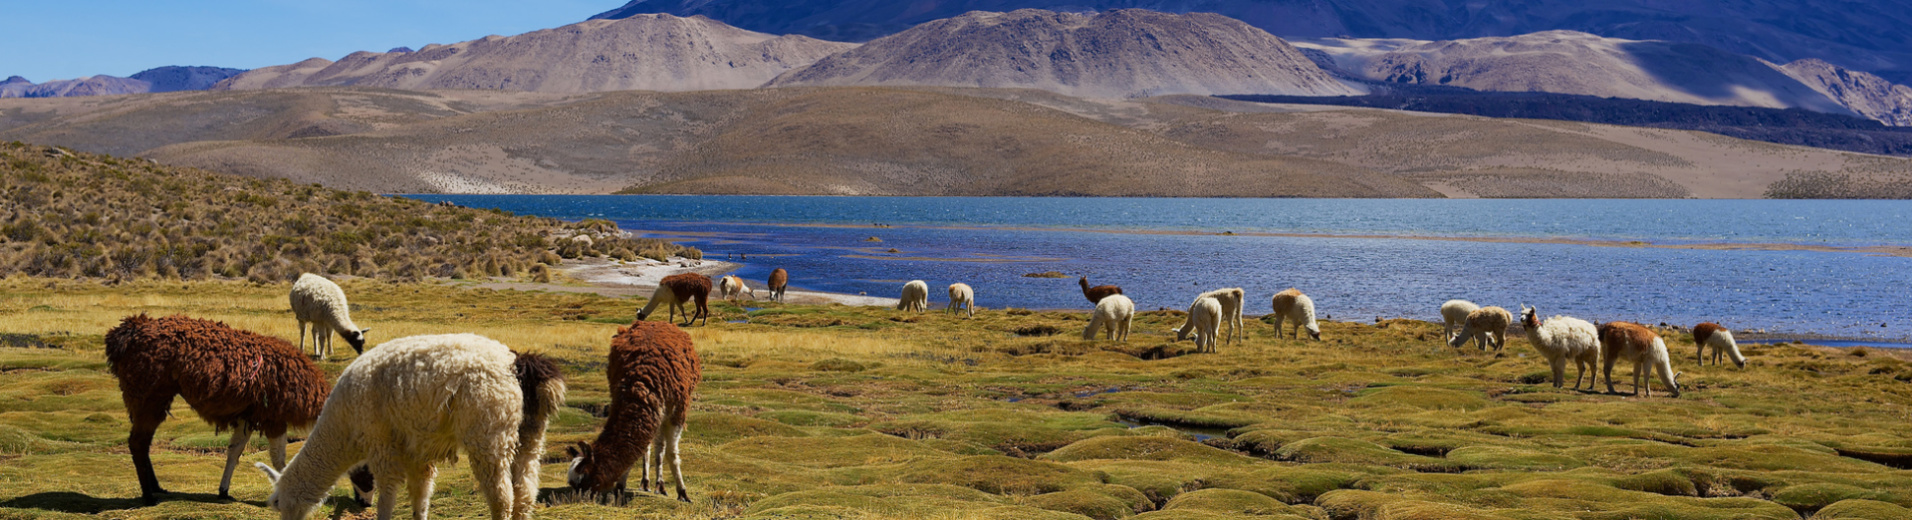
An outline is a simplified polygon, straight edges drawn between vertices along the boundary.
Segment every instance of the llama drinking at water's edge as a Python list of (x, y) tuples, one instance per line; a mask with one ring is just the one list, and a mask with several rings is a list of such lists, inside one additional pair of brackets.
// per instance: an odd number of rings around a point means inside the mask
[(151, 441), (158, 426), (167, 418), (175, 396), (184, 397), (198, 415), (218, 431), (232, 430), (218, 496), (229, 499), (231, 475), (253, 431), (270, 439), (272, 465), (284, 467), (287, 429), (310, 427), (318, 417), (329, 390), (323, 373), (288, 341), (231, 328), (221, 323), (178, 316), (153, 319), (143, 315), (128, 317), (105, 335), (105, 356), (119, 384), (132, 427), (128, 442), (145, 504), (154, 504), (161, 492), (150, 458)]
[(1272, 307), (1275, 320), (1276, 338), (1281, 338), (1281, 329), (1285, 321), (1292, 320), (1296, 328), (1291, 335), (1299, 339), (1299, 329), (1305, 328), (1313, 339), (1320, 341), (1320, 330), (1316, 320), (1315, 307), (1311, 298), (1294, 288), (1290, 288), (1273, 295)]
[(1682, 394), (1677, 382), (1679, 374), (1672, 371), (1669, 355), (1662, 338), (1649, 329), (1639, 324), (1624, 322), (1608, 322), (1598, 327), (1603, 353), (1603, 372), (1609, 393), (1616, 393), (1611, 378), (1614, 363), (1623, 359), (1631, 362), (1634, 366), (1634, 395), (1639, 395), (1644, 387), (1647, 397), (1651, 395), (1651, 385), (1645, 374), (1650, 368), (1675, 399)]
[(503, 344), (472, 333), (398, 338), (368, 351), (345, 369), (302, 450), (280, 473), (260, 464), (274, 488), (266, 504), (286, 520), (303, 520), (313, 512), (345, 470), (362, 461), (368, 465), (377, 483), (377, 519), (391, 519), (400, 484), (408, 484), (414, 519), (426, 519), (438, 463), (453, 461), (460, 448), (494, 519), (528, 519), (538, 491), (538, 469), (546, 420), (563, 404), (564, 385), (554, 364), (533, 355), (516, 355)]
[(1457, 299), (1447, 301), (1439, 308), (1444, 324), (1444, 341), (1453, 341), (1459, 331), (1464, 328), (1467, 317), (1473, 312), (1481, 308), (1476, 304), (1470, 301)]
[(1597, 373), (1590, 374), (1600, 360), (1600, 344), (1595, 326), (1583, 320), (1562, 316), (1552, 316), (1543, 324), (1537, 320), (1537, 310), (1523, 306), (1522, 323), (1528, 342), (1551, 364), (1554, 387), (1561, 388), (1564, 381), (1564, 368), (1570, 360), (1578, 369), (1574, 389), (1578, 390), (1583, 377), (1588, 378), (1588, 388), (1592, 390), (1595, 377)]
[(1101, 299), (1113, 294), (1123, 294), (1122, 288), (1114, 285), (1104, 285), (1091, 287), (1085, 277), (1079, 277), (1079, 284), (1086, 299), (1093, 304), (1098, 303)]
[(668, 460), (676, 482), (677, 497), (689, 502), (682, 475), (678, 445), (685, 423), (692, 393), (701, 376), (701, 365), (689, 335), (673, 327), (638, 321), (627, 328), (620, 328), (611, 348), (607, 373), (610, 383), (611, 401), (603, 430), (594, 442), (567, 448), (567, 453), (574, 458), (567, 477), (568, 485), (574, 489), (601, 496), (607, 493), (622, 494), (631, 466), (642, 456), (645, 464), (641, 489), (649, 491), (654, 466), (657, 493), (664, 494), (663, 463)]
[(1729, 356), (1736, 365), (1742, 368), (1745, 366), (1745, 358), (1740, 352), (1730, 331), (1722, 326), (1715, 323), (1707, 322), (1694, 327), (1692, 333), (1697, 350), (1699, 364), (1704, 366), (1706, 358), (1706, 351), (1708, 347), (1712, 348), (1714, 365), (1721, 363), (1722, 354)]
[(777, 268), (770, 273), (767, 282), (767, 286), (770, 292), (770, 299), (779, 303), (784, 302), (785, 294), (788, 284), (788, 274), (786, 270), (782, 268)]
[(1497, 352), (1504, 348), (1505, 334), (1512, 321), (1511, 314), (1503, 308), (1496, 306), (1489, 306), (1477, 309), (1469, 314), (1460, 333), (1448, 341), (1449, 346), (1457, 349), (1463, 346), (1470, 340), (1475, 340), (1479, 348), (1484, 351), (1491, 345)]
[[(637, 313), (636, 321), (644, 321), (660, 304), (668, 307), (667, 320), (671, 320), (681, 312), (688, 320), (683, 324), (687, 326), (699, 319), (707, 320), (709, 313), (707, 303), (711, 289), (711, 280), (706, 276), (695, 273), (681, 273), (663, 278), (647, 305)], [(695, 302), (695, 314), (685, 311), (684, 302)]]
[(362, 355), (368, 329), (358, 329), (350, 318), (349, 305), (342, 289), (335, 283), (323, 277), (310, 273), (303, 273), (292, 286), (289, 296), (291, 307), (299, 324), (300, 340), (299, 349), (302, 353), (307, 332), (307, 325), (311, 325), (311, 336), (314, 342), (314, 353), (323, 360), (332, 354), (331, 341), (334, 332), (345, 339), (356, 352)]
[(1134, 305), (1131, 299), (1124, 295), (1109, 295), (1097, 304), (1091, 319), (1083, 334), (1083, 340), (1094, 340), (1097, 331), (1107, 331), (1110, 340), (1119, 343), (1126, 342), (1134, 313)]

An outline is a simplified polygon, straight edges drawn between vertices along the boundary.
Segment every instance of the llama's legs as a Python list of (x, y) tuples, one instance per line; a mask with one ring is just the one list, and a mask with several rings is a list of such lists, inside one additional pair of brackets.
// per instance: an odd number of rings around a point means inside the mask
[(1605, 381), (1607, 388), (1607, 393), (1612, 394), (1617, 393), (1612, 380), (1612, 373), (1614, 365), (1618, 360), (1618, 356), (1609, 355), (1604, 358), (1603, 365), (1603, 372)]
[(152, 439), (158, 426), (165, 420), (175, 393), (169, 390), (149, 391), (139, 402), (127, 402), (132, 425), (128, 440), (128, 446), (131, 453), (142, 492), (142, 499), (147, 506), (157, 504), (157, 494), (168, 493), (157, 481), (150, 457)]
[(1117, 328), (1120, 338), (1117, 342), (1126, 343), (1130, 330), (1130, 320), (1123, 320), (1116, 323)]
[[(654, 477), (651, 481), (655, 487), (644, 490), (648, 492), (653, 492), (662, 495), (666, 494), (664, 471), (664, 463), (667, 453), (668, 431), (659, 431), (654, 434), (651, 444), (647, 451), (647, 475)], [(661, 426), (668, 427), (668, 422), (666, 418)]]
[(298, 320), (299, 332), (299, 352), (303, 355), (307, 333), (307, 322), (303, 320)]
[[(479, 490), (486, 500), (493, 520), (503, 520), (506, 512), (510, 511), (514, 496), (511, 482), (507, 475), (512, 461), (495, 450), (487, 450), (482, 446), (474, 446), (467, 444), (467, 450), (471, 455), (470, 466)], [(515, 444), (514, 438), (509, 444)]]
[[(1644, 380), (1644, 374), (1642, 370), (1646, 367), (1642, 361), (1635, 361), (1633, 374), (1634, 376), (1634, 384), (1633, 395), (1637, 396), (1641, 395), (1641, 385)], [(1650, 398), (1650, 386), (1646, 390), (1646, 395)]]
[(251, 437), (252, 432), (248, 424), (242, 423), (233, 429), (229, 443), (226, 463), (219, 488), (218, 498), (230, 500), (232, 498), (229, 493), (231, 478), (242, 454)]
[(679, 452), (679, 445), (685, 425), (681, 415), (673, 420), (671, 426), (664, 436), (668, 436), (668, 456), (671, 470), (675, 483), (677, 497), (679, 501), (690, 502), (681, 468), (681, 458)]
[(433, 491), (436, 472), (434, 465), (428, 463), (408, 470), (407, 481), (413, 510), (412, 515), (413, 520), (426, 520), (429, 508), (429, 501)]
[(381, 461), (376, 463), (371, 469), (374, 476), (376, 490), (377, 514), (376, 519), (381, 520), (390, 520), (395, 510), (401, 485), (405, 479), (405, 472), (402, 467), (382, 457), (375, 456), (374, 460)]
[[(1564, 381), (1564, 371), (1567, 360), (1563, 357), (1550, 360), (1552, 375), (1552, 383), (1555, 388), (1562, 388)], [(1576, 381), (1576, 388), (1578, 383)]]
[(269, 448), (271, 463), (275, 470), (283, 470), (286, 461), (287, 443), (287, 438), (284, 434), (270, 440)]
[(653, 445), (647, 445), (640, 461), (640, 465), (642, 466), (640, 478), (640, 492), (646, 493), (650, 492), (650, 483), (652, 479), (652, 460), (654, 449)]

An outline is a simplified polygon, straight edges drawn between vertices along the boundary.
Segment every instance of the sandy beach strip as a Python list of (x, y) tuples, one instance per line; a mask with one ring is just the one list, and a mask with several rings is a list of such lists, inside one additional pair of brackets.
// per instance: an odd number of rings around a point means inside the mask
[[(589, 293), (618, 297), (649, 297), (663, 278), (678, 274), (692, 272), (716, 278), (739, 268), (740, 264), (715, 260), (672, 257), (668, 262), (642, 258), (629, 262), (600, 258), (569, 260), (555, 270), (571, 283), (541, 283), (496, 281), (477, 284), (479, 288)], [(786, 291), (785, 304), (824, 305), (833, 303), (851, 306), (895, 306), (897, 298), (801, 290), (793, 287)], [(769, 296), (767, 286), (763, 280), (746, 280), (746, 285), (754, 290), (758, 301), (767, 300)]]

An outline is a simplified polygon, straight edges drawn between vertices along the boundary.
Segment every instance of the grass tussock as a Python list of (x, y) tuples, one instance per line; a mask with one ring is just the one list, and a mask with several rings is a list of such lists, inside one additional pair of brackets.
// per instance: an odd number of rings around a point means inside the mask
[(574, 223), (548, 219), (298, 184), (282, 179), (254, 179), (13, 142), (0, 146), (0, 277), (18, 274), (42, 277), (123, 281), (147, 279), (183, 280), (244, 279), (260, 283), (286, 282), (305, 272), (399, 281), (430, 279), (549, 278), (543, 267), (569, 259), (590, 257), (635, 258), (702, 257), (698, 251), (659, 240), (625, 238), (614, 223), (600, 219)]
[[(1181, 320), (1168, 312), (1138, 314), (1129, 345), (1015, 333), (1044, 325), (1068, 332), (1083, 324), (1081, 313), (980, 311), (974, 319), (839, 306), (713, 304), (711, 326), (688, 328), (706, 364), (683, 443), (693, 504), (637, 493), (620, 505), (594, 503), (565, 494), (562, 446), (597, 434), (608, 398), (603, 362), (609, 339), (639, 301), (591, 295), (489, 290), (360, 279), (343, 281), (355, 304), (354, 318), (381, 340), (412, 334), (474, 332), (561, 360), (569, 383), (566, 405), (551, 423), (539, 518), (1207, 518), (1356, 519), (1901, 518), (1912, 505), (1912, 428), (1902, 419), (1912, 400), (1901, 379), (1912, 371), (1900, 351), (1835, 349), (1793, 344), (1745, 346), (1749, 366), (1693, 366), (1691, 337), (1667, 331), (1686, 395), (1676, 399), (1557, 389), (1528, 375), (1544, 365), (1518, 337), (1498, 354), (1440, 346), (1440, 325), (1399, 319), (1378, 324), (1323, 322), (1323, 342), (1277, 339), (1268, 324), (1248, 319), (1245, 344), (1222, 344), (1215, 354), (1136, 355), (1176, 344), (1167, 331)], [(237, 281), (77, 281), (14, 277), (0, 283), (0, 517), (265, 518), (266, 482), (250, 472), (234, 476), (236, 504), (213, 501), (225, 442), (180, 401), (158, 435), (154, 455), (162, 484), (178, 493), (157, 507), (142, 507), (124, 447), (127, 426), (116, 383), (104, 370), (101, 335), (125, 314), (180, 312), (290, 339), (296, 333), (281, 289)], [(466, 464), (441, 467), (432, 513), (447, 518), (484, 515)], [(327, 517), (364, 517), (337, 489)], [(334, 376), (351, 360), (348, 354), (319, 363)], [(261, 440), (244, 461), (266, 460)]]

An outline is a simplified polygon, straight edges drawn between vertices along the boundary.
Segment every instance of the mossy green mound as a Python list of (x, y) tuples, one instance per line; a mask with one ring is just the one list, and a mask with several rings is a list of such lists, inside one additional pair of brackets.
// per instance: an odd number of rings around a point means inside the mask
[(1912, 509), (1891, 503), (1860, 499), (1847, 499), (1827, 505), (1812, 516), (1812, 520), (1896, 520), (1912, 518)]

